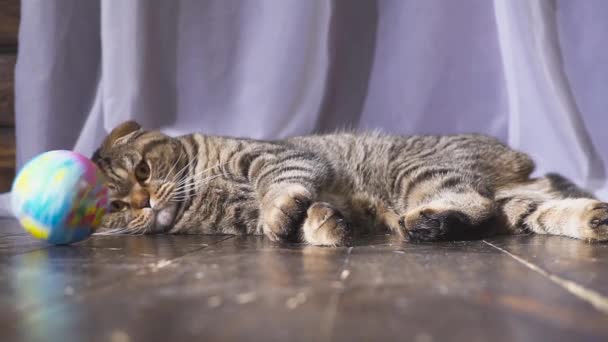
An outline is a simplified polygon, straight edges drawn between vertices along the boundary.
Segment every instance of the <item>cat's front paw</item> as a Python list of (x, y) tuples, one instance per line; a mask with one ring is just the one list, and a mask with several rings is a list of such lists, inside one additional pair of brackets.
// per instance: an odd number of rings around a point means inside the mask
[(300, 185), (290, 185), (284, 188), (271, 191), (265, 196), (262, 205), (262, 221), (264, 234), (273, 241), (296, 241), (298, 238), (298, 231), (306, 217), (306, 212), (309, 207), (312, 200), (312, 195), (306, 188)]
[(349, 226), (345, 221), (344, 218), (338, 210), (332, 207), (329, 203), (321, 202), (316, 202), (311, 205), (307, 212), (307, 217), (303, 226), (303, 237), (304, 241), (312, 245), (327, 246), (340, 246), (347, 245), (351, 242), (352, 232)]

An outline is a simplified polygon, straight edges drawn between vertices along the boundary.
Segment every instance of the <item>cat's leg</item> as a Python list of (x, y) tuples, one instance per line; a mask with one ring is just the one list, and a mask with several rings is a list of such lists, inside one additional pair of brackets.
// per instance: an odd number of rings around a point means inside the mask
[(263, 201), (262, 222), (264, 234), (274, 241), (301, 241), (312, 245), (325, 246), (342, 246), (348, 244), (352, 237), (352, 231), (343, 214), (337, 207), (327, 202), (312, 202), (316, 197), (304, 186), (296, 184), (288, 184), (281, 187), (277, 192), (266, 197), (267, 201)]
[(575, 185), (559, 175), (548, 175), (523, 184), (515, 185), (501, 189), (497, 193), (497, 203), (501, 204), (502, 217), (509, 230), (515, 233), (529, 231), (540, 234), (561, 235), (591, 241), (608, 241), (608, 204), (597, 200), (589, 193), (580, 189)]
[(438, 179), (434, 184), (422, 184), (423, 189), (419, 189), (417, 199), (410, 199), (407, 212), (399, 217), (397, 231), (405, 238), (410, 241), (458, 240), (482, 237), (490, 233), (488, 229), (493, 228), (488, 224), (496, 215), (496, 207), (491, 193), (474, 183), (463, 181), (446, 186), (446, 182)]
[(296, 184), (283, 184), (277, 186), (262, 197), (260, 224), (265, 235), (273, 241), (297, 241), (299, 237), (299, 229), (305, 221), (308, 209), (315, 197), (315, 193), (304, 185)]
[(351, 231), (345, 222), (339, 210), (328, 203), (318, 201), (319, 193), (331, 181), (332, 173), (325, 161), (309, 153), (295, 150), (283, 150), (263, 157), (253, 161), (248, 173), (261, 199), (260, 224), (265, 235), (273, 241), (301, 241), (315, 245), (344, 245), (349, 239)]

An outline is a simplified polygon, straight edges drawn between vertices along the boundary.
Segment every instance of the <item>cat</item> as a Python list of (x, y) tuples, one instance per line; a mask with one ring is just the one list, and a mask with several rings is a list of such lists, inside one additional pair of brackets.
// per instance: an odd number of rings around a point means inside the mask
[(158, 131), (143, 130), (137, 122), (129, 121), (114, 128), (91, 158), (104, 175), (109, 191), (110, 209), (103, 219), (100, 231), (108, 233), (149, 234), (157, 233), (210, 234), (263, 234), (274, 241), (291, 241), (323, 246), (348, 246), (355, 235), (386, 229), (409, 241), (432, 241), (480, 238), (497, 234), (533, 233), (559, 235), (590, 241), (608, 241), (608, 206), (557, 173), (531, 179), (534, 164), (528, 156), (512, 149), (491, 137), (473, 134), (442, 136), (394, 136), (377, 133), (340, 133), (294, 137), (279, 141), (266, 141), (195, 134), (170, 137)]

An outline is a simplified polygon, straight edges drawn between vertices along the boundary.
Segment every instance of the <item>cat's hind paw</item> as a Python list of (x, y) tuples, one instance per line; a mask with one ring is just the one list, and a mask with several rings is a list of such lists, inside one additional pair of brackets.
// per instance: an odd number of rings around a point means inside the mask
[(454, 210), (435, 210), (427, 207), (409, 212), (399, 220), (399, 224), (402, 231), (402, 235), (408, 240), (414, 242), (436, 241), (445, 240), (455, 240), (459, 239), (459, 233), (470, 229), (471, 224), (469, 218), (461, 212)]
[(605, 203), (597, 201), (593, 201), (580, 213), (581, 225), (581, 229), (579, 230), (580, 238), (590, 241), (608, 241), (608, 203)]

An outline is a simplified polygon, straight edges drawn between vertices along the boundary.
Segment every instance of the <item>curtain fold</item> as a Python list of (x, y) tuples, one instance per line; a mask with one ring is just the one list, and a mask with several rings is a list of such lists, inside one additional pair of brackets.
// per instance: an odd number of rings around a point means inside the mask
[(15, 109), (17, 149), (17, 161), (18, 167), (37, 154), (50, 149), (71, 149), (78, 138), (92, 105), (99, 79), (101, 60), (99, 3), (92, 1), (69, 0), (55, 1), (31, 1), (22, 1), (18, 56), (15, 74)]
[(606, 47), (608, 3), (601, 0), (573, 1), (444, 0), (310, 1), (288, 0), (231, 1), (219, 0), (193, 1), (131, 0), (127, 1), (23, 0), (19, 56), (16, 71), (17, 153), (19, 166), (38, 153), (51, 149), (67, 148), (90, 154), (108, 130), (122, 121), (133, 118), (149, 128), (159, 128), (170, 135), (197, 132), (268, 139), (346, 128), (377, 129), (399, 134), (480, 132), (493, 135), (534, 156), (539, 172), (558, 171), (607, 198), (604, 163), (608, 156), (608, 148), (603, 127), (607, 127), (608, 51)]
[(531, 1), (522, 6), (515, 2), (497, 0), (495, 10), (505, 74), (509, 113), (509, 136), (508, 141), (512, 146), (521, 147), (536, 160), (543, 160), (537, 171), (541, 173), (557, 170), (570, 178), (575, 179), (584, 186), (595, 189), (602, 187), (605, 177), (604, 166), (585, 126), (566, 75), (560, 46), (556, 17), (557, 3), (553, 1)]

